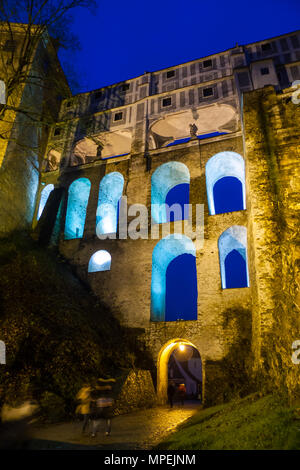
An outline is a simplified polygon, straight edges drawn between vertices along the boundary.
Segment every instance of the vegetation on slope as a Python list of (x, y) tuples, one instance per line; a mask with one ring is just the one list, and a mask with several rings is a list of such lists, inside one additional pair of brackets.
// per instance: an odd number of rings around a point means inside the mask
[(299, 410), (291, 408), (287, 405), (285, 399), (278, 396), (268, 395), (259, 399), (256, 393), (243, 399), (201, 410), (158, 446), (159, 449), (178, 450), (259, 450), (276, 449), (291, 450), (300, 449), (300, 417)]
[(53, 250), (42, 248), (28, 237), (16, 235), (0, 242), (0, 339), (6, 343), (7, 353), (7, 365), (0, 365), (0, 407), (4, 402), (14, 404), (25, 398), (37, 399), (46, 415), (53, 413), (58, 418), (75, 410), (74, 398), (82, 383), (92, 381), (100, 376), (116, 374), (131, 366), (139, 355), (138, 348), (129, 331), (122, 328), (107, 307), (103, 306), (73, 274), (71, 268)]

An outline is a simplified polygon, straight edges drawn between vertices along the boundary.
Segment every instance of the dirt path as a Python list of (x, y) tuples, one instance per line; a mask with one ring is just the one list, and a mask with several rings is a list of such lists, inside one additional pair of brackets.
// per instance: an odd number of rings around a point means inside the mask
[(159, 442), (176, 429), (178, 425), (186, 420), (194, 414), (199, 408), (199, 403), (187, 403), (184, 407), (174, 406), (173, 410), (165, 406), (157, 407), (128, 414), (116, 417), (112, 421), (112, 433), (107, 438), (104, 434), (104, 423), (101, 423), (97, 437), (93, 438), (88, 435), (82, 435), (81, 430), (82, 425), (81, 422), (46, 425), (32, 428), (31, 436), (30, 449), (51, 449), (55, 450), (76, 449), (82, 449), (127, 450), (150, 449)]

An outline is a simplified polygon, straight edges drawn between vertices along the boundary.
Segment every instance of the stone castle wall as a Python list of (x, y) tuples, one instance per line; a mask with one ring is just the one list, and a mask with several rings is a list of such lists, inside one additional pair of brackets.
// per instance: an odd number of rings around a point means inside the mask
[(299, 195), (300, 168), (299, 164), (300, 110), (299, 105), (293, 103), (291, 89), (277, 95), (271, 87), (249, 93), (245, 96), (244, 111), (247, 186), (252, 198), (249, 209), (252, 268), (256, 271), (256, 276), (251, 275), (255, 283), (253, 287), (253, 323), (254, 327), (253, 348), (256, 360), (255, 366), (269, 376), (273, 384), (277, 386), (283, 385), (288, 389), (290, 396), (299, 396), (299, 371), (291, 359), (292, 351), (292, 343), (300, 338), (299, 291), (299, 242), (300, 218)]
[[(209, 216), (206, 193), (205, 164), (216, 153), (228, 150), (243, 154), (243, 143), (241, 135), (233, 137), (220, 137), (209, 143), (194, 142), (149, 152), (150, 168), (148, 170), (143, 153), (105, 162), (91, 164), (65, 173), (60, 177), (60, 185), (67, 189), (71, 182), (80, 177), (88, 177), (92, 183), (86, 218), (85, 231), (82, 239), (64, 240), (62, 232), (58, 249), (75, 267), (79, 276), (90, 285), (94, 293), (111, 308), (114, 314), (122, 324), (132, 328), (139, 328), (142, 332), (139, 339), (144, 343), (155, 364), (160, 350), (172, 338), (182, 338), (192, 343), (199, 350), (203, 363), (206, 402), (211, 403), (224, 400), (224, 386), (217, 389), (215, 385), (214, 374), (225, 383), (228, 379), (228, 372), (220, 361), (226, 358), (233, 361), (232, 352), (246, 336), (249, 357), (251, 353), (251, 306), (252, 278), (249, 288), (235, 289), (222, 289), (221, 284), (218, 245), (218, 239), (222, 232), (233, 225), (248, 225), (247, 210)], [(138, 203), (146, 205), (150, 214), (151, 196), (151, 174), (162, 164), (169, 161), (180, 161), (188, 167), (191, 176), (190, 191), (190, 204), (204, 204), (204, 246), (196, 252), (198, 295), (198, 321), (150, 322), (151, 279), (152, 269), (152, 252), (158, 240), (99, 240), (95, 234), (95, 224), (99, 184), (105, 174), (116, 171), (123, 174), (125, 181), (123, 194), (128, 197), (128, 205)], [(103, 248), (111, 254), (112, 259), (110, 271), (88, 273), (88, 262), (93, 253)], [(54, 182), (54, 173), (45, 175), (45, 183)], [(205, 372), (205, 363), (209, 364), (209, 373)], [(65, 219), (66, 203), (61, 218)]]

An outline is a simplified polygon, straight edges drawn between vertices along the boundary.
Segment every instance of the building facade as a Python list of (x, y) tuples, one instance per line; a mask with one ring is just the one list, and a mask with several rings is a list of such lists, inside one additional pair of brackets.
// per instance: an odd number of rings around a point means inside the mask
[[(296, 243), (288, 228), (299, 214), (296, 205), (299, 146), (299, 107), (291, 101), (293, 83), (300, 78), (300, 32), (233, 48), (207, 57), (155, 72), (146, 72), (141, 76), (104, 88), (70, 97), (62, 101), (57, 122), (50, 128), (37, 195), (33, 226), (41, 241), (58, 245), (60, 251), (76, 269), (78, 276), (90, 285), (94, 293), (109, 307), (121, 323), (136, 330), (137, 340), (143, 343), (157, 369), (157, 394), (162, 403), (166, 398), (169, 358), (178, 345), (190, 345), (198, 350), (202, 362), (203, 396), (206, 403), (216, 403), (228, 398), (238, 388), (246, 390), (250, 375), (257, 370), (273, 367), (275, 380), (281, 382), (274, 363), (280, 359), (284, 362), (290, 390), (295, 390), (296, 373), (289, 361), (292, 336), (297, 334), (298, 304), (292, 301), (291, 309), (297, 320), (290, 330), (284, 295), (297, 299), (296, 273), (290, 268), (297, 265)], [(170, 216), (160, 204), (177, 204), (181, 210), (185, 204), (199, 205), (203, 237), (198, 244), (194, 234), (177, 239), (175, 235), (185, 215)], [(118, 222), (122, 217), (124, 206), (119, 202), (122, 196), (127, 198), (128, 209), (126, 227), (134, 226), (138, 207), (145, 207), (151, 216), (137, 238), (122, 236)], [(280, 339), (279, 324), (285, 325), (284, 346), (274, 351), (270, 343), (273, 332)], [(286, 236), (284, 243), (291, 259), (284, 258), (280, 236), (284, 232)], [(153, 226), (162, 230), (159, 238), (151, 237)], [(165, 227), (170, 227), (170, 235), (162, 232)], [(278, 140), (274, 151), (274, 139)]]

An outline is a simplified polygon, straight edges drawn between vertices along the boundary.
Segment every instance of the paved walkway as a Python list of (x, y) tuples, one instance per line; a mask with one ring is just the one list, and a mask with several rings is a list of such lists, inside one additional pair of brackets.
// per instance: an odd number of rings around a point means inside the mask
[(80, 449), (129, 450), (148, 450), (157, 444), (169, 434), (174, 431), (179, 424), (185, 421), (195, 413), (199, 408), (199, 402), (188, 402), (182, 407), (175, 404), (173, 409), (163, 406), (139, 411), (128, 414), (115, 417), (112, 421), (112, 433), (107, 438), (104, 434), (104, 422), (102, 422), (97, 435), (94, 439), (88, 435), (82, 435), (81, 431), (82, 423), (80, 422), (36, 426), (32, 428), (31, 436), (30, 449)]

